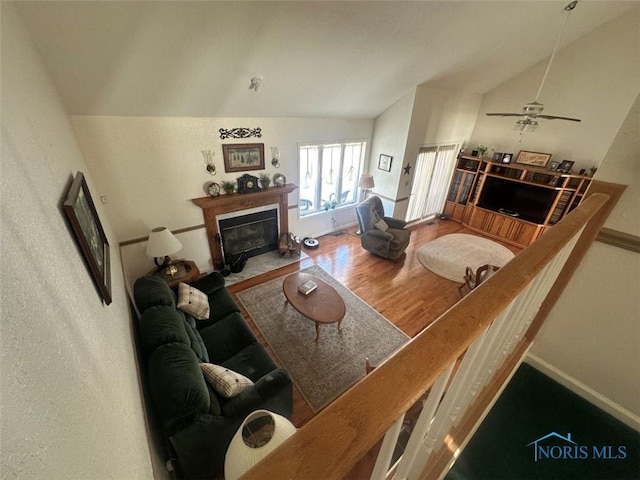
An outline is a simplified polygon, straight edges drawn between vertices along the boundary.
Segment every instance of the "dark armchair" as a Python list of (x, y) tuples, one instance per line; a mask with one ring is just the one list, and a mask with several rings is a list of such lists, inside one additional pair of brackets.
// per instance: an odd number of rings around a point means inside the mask
[(371, 196), (356, 207), (357, 218), (361, 234), (361, 243), (363, 248), (374, 254), (384, 258), (395, 259), (401, 256), (409, 243), (410, 237), (410, 230), (405, 229), (406, 223), (405, 221), (384, 216), (384, 210), (380, 198), (376, 196)]

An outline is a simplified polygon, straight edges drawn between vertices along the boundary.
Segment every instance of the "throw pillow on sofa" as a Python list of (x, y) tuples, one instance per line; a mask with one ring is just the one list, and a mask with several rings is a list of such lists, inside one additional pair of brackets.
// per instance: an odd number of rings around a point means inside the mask
[(198, 320), (205, 320), (209, 318), (210, 310), (208, 296), (204, 293), (197, 289), (184, 283), (179, 283), (178, 294), (178, 301), (177, 308), (191, 315)]
[(231, 398), (239, 394), (246, 389), (254, 385), (252, 381), (246, 377), (238, 373), (221, 366), (209, 363), (201, 363), (200, 365), (205, 378), (208, 383), (218, 394), (226, 398)]

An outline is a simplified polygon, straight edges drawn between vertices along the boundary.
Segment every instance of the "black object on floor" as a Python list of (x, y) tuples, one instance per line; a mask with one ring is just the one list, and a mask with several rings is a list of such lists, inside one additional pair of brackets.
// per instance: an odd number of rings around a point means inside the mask
[(527, 364), (522, 364), (496, 403), (445, 478), (447, 480), (529, 480), (611, 479), (620, 480), (640, 479), (640, 434)]

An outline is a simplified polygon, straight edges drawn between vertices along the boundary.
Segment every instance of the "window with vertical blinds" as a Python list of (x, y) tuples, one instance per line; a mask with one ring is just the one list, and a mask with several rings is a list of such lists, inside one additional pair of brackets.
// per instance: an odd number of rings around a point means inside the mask
[(455, 165), (456, 153), (459, 148), (458, 144), (449, 144), (438, 146), (428, 146), (420, 149), (416, 162), (416, 168), (408, 208), (406, 221), (414, 221), (432, 217), (442, 212), (446, 198), (449, 181)]

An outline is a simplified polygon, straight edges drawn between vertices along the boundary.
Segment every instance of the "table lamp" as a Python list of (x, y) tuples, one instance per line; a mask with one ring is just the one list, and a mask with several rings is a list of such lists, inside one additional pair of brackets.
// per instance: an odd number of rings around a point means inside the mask
[[(178, 239), (165, 227), (159, 227), (153, 229), (149, 235), (146, 251), (146, 255), (154, 258), (154, 262), (160, 269), (164, 268), (165, 275), (174, 275), (178, 270), (171, 262), (169, 255), (175, 253), (181, 249), (182, 245)], [(163, 259), (161, 264), (159, 259)]]
[(248, 415), (232, 439), (226, 454), (224, 469), (224, 480), (236, 480), (280, 445), (296, 431), (295, 427), (287, 418), (266, 410), (258, 410)]

